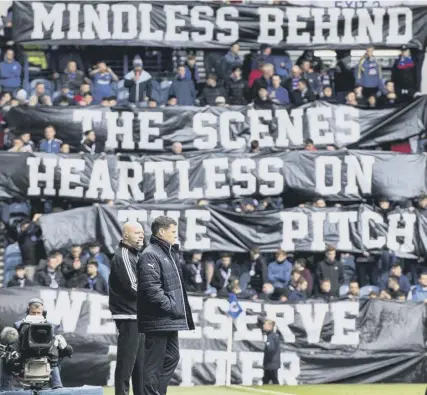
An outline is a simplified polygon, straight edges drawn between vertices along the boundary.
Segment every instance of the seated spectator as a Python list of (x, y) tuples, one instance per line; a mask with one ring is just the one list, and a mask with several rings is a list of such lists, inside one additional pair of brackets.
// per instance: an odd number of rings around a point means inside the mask
[(150, 108), (156, 108), (158, 107), (158, 103), (155, 99), (151, 98), (149, 98), (147, 103), (147, 107)]
[(182, 143), (178, 142), (174, 142), (172, 145), (172, 152), (177, 155), (181, 155), (183, 151)]
[(293, 269), (291, 273), (291, 278), (287, 288), (290, 291), (288, 292), (296, 291), (297, 289), (298, 282), (302, 277), (301, 272), (298, 270)]
[(358, 65), (355, 69), (355, 76), (356, 84), (360, 84), (363, 88), (363, 94), (366, 99), (372, 95), (375, 96), (378, 90), (382, 90), (383, 87), (381, 66), (373, 54), (374, 48), (373, 46), (369, 46), (366, 51), (366, 52), (361, 58)]
[(77, 63), (74, 61), (69, 61), (66, 68), (60, 76), (60, 86), (67, 86), (71, 92), (77, 92), (82, 84), (86, 81), (85, 76), (83, 71), (77, 70)]
[(248, 89), (248, 85), (242, 78), (242, 71), (240, 66), (233, 66), (232, 72), (230, 76), (226, 82), (226, 88), (228, 97), (228, 101), (230, 105), (243, 105), (247, 104)]
[(306, 300), (307, 298), (306, 292), (308, 285), (307, 280), (303, 277), (302, 277), (298, 280), (296, 288), (294, 291), (289, 292), (288, 301), (299, 301)]
[(193, 80), (187, 78), (185, 65), (182, 64), (178, 66), (176, 78), (171, 85), (169, 89), (169, 96), (175, 96), (177, 100), (177, 104), (181, 106), (192, 106), (195, 104), (196, 96), (196, 92)]
[(89, 83), (85, 82), (79, 87), (79, 90), (75, 92), (74, 96), (73, 98), (75, 103), (78, 104), (85, 99), (84, 98), (84, 97), (86, 93), (90, 93), (90, 91), (91, 87)]
[(35, 273), (34, 282), (38, 285), (46, 287), (54, 288), (65, 287), (65, 280), (62, 273), (61, 269), (59, 267), (59, 263), (57, 257), (55, 253), (50, 253), (47, 258), (47, 266), (40, 270)]
[(10, 105), (11, 99), (12, 101), (12, 96), (10, 92), (3, 92), (1, 96), (0, 105), (2, 108), (8, 105)]
[(73, 262), (77, 260), (78, 261), (83, 265), (83, 260), (84, 262), (85, 258), (83, 254), (82, 248), (80, 245), (74, 244), (71, 248), (69, 254), (65, 257), (63, 265), (63, 273), (67, 273), (72, 271)]
[(418, 283), (419, 284), (412, 288), (408, 295), (408, 300), (418, 301), (422, 301), (426, 302), (427, 300), (427, 272), (422, 272), (419, 276)]
[(350, 282), (349, 287), (349, 291), (347, 294), (347, 299), (349, 299), (353, 301), (357, 301), (360, 297), (360, 290), (358, 282), (353, 280), (353, 281)]
[(395, 261), (392, 266), (390, 273), (385, 273), (380, 277), (379, 284), (380, 289), (386, 289), (387, 287), (389, 277), (393, 277), (397, 278), (399, 286), (400, 291), (406, 294), (410, 291), (411, 286), (408, 278), (402, 273), (402, 269), (401, 265), (399, 261)]
[(33, 107), (37, 106), (44, 105), (52, 106), (52, 102), (50, 97), (46, 94), (45, 87), (44, 83), (40, 82), (38, 82), (35, 87), (35, 90), (33, 95), (31, 96), (28, 104)]
[(339, 295), (339, 290), (340, 286), (344, 284), (344, 271), (341, 262), (336, 260), (336, 249), (330, 245), (325, 252), (325, 259), (318, 263), (316, 270), (316, 277), (319, 282), (326, 279), (330, 281), (330, 291), (332, 295), (337, 296)]
[(375, 299), (379, 298), (379, 294), (377, 292), (373, 291), (371, 291), (368, 296), (369, 299)]
[(353, 91), (355, 95), (355, 100), (357, 103), (357, 105), (362, 106), (366, 104), (366, 99), (363, 95), (363, 87), (360, 85), (356, 85)]
[(185, 64), (185, 79), (192, 81), (195, 87), (196, 87), (199, 81), (199, 77), (198, 68), (196, 64), (196, 56), (192, 55), (188, 55)]
[(186, 285), (188, 291), (193, 292), (203, 292), (207, 289), (205, 268), (202, 260), (202, 256), (203, 256), (201, 251), (194, 251), (192, 254), (191, 261), (187, 262), (182, 268), (183, 274), (183, 279)]
[(109, 107), (109, 98), (107, 97), (103, 97), (101, 100), (101, 106), (105, 107)]
[(319, 81), (319, 77), (318, 73), (314, 72), (310, 62), (309, 60), (303, 60), (300, 66), (302, 71), (301, 78), (307, 81), (307, 84), (310, 90), (317, 96), (321, 93), (321, 87)]
[(403, 295), (405, 294), (401, 288), (400, 287), (399, 282), (399, 278), (395, 276), (390, 276), (388, 279), (387, 285), (387, 289), (386, 289), (390, 295), (392, 299), (398, 299)]
[(337, 298), (337, 296), (331, 289), (331, 281), (328, 279), (322, 279), (320, 282), (320, 287), (316, 295), (317, 298), (320, 299), (324, 300), (325, 302), (329, 302)]
[(274, 296), (275, 290), (274, 285), (269, 282), (263, 284), (262, 291), (258, 296), (257, 299), (267, 301), (274, 300)]
[[(58, 93), (55, 93), (53, 97), (54, 97), (53, 104), (55, 106), (60, 106), (65, 104), (63, 103), (67, 103), (67, 105), (73, 105), (74, 101), (73, 96), (69, 89), (68, 85), (63, 85)], [(87, 86), (90, 88), (88, 84)]]
[(32, 281), (27, 278), (25, 271), (25, 267), (22, 265), (17, 265), (15, 269), (15, 274), (11, 280), (7, 282), (7, 287), (19, 287), (23, 288), (24, 287), (33, 286), (34, 284)]
[(21, 78), (22, 68), (20, 64), (15, 59), (15, 54), (12, 49), (8, 49), (5, 54), (4, 61), (0, 63), (0, 84), (3, 92), (9, 92), (11, 93), (16, 91), (20, 88), (21, 84)]
[(93, 242), (88, 245), (89, 252), (83, 255), (87, 259), (87, 263), (90, 260), (96, 260), (98, 263), (97, 271), (98, 271), (100, 275), (105, 281), (108, 285), (108, 281), (110, 270), (110, 262), (108, 258), (105, 254), (100, 251), (100, 244), (97, 242)]
[(108, 98), (109, 102), (109, 107), (115, 107), (117, 104), (117, 97), (115, 96), (111, 96)]
[(250, 144), (250, 153), (260, 153), (260, 149), (259, 142), (258, 140), (252, 140)]
[(220, 67), (218, 71), (218, 76), (221, 80), (226, 81), (231, 73), (234, 66), (243, 66), (243, 59), (239, 56), (240, 46), (237, 42), (231, 45), (228, 53), (224, 56), (220, 62)]
[(98, 272), (98, 261), (95, 259), (89, 259), (86, 266), (87, 274), (87, 278), (83, 288), (91, 290), (99, 293), (104, 295), (108, 295), (108, 287), (107, 283), (104, 279)]
[(307, 81), (306, 81), (302, 79), (298, 81), (298, 89), (293, 91), (291, 94), (291, 100), (294, 105), (299, 106), (316, 100), (316, 95), (312, 92), (308, 86)]
[(270, 282), (273, 284), (274, 288), (286, 288), (290, 282), (291, 279), (292, 265), (287, 259), (287, 252), (279, 248), (276, 252), (276, 259), (268, 264), (267, 274), (269, 283)]
[(375, 109), (377, 106), (377, 100), (375, 95), (372, 95), (368, 97), (367, 104), (368, 102), (367, 106), (368, 108)]
[(178, 102), (178, 100), (176, 96), (174, 95), (170, 95), (168, 98), (168, 100), (166, 106), (168, 107), (172, 107), (177, 106)]
[(307, 280), (307, 286), (306, 293), (309, 298), (312, 295), (313, 287), (313, 278), (311, 273), (309, 269), (306, 268), (307, 264), (305, 259), (303, 258), (298, 258), (295, 263), (293, 269), (296, 270), (300, 272), (301, 276)]
[(65, 277), (66, 277), (66, 288), (84, 288), (87, 282), (86, 268), (82, 264), (81, 260), (77, 258), (72, 261), (70, 269)]
[(302, 71), (299, 66), (294, 65), (296, 66), (293, 66), (291, 72), (291, 76), (286, 80), (282, 82), (283, 87), (287, 90), (289, 95), (292, 97), (292, 93), (297, 90), (298, 90), (299, 85), (299, 81), (300, 81), (302, 77), (301, 76)]
[(221, 296), (228, 296), (230, 292), (231, 293), (236, 295), (240, 300), (252, 300), (257, 298), (257, 297), (256, 293), (252, 290), (248, 289), (244, 290), (242, 290), (240, 283), (239, 278), (231, 278), (228, 285), (225, 293), (222, 289), (218, 294)]
[(258, 91), (258, 95), (253, 102), (255, 110), (256, 109), (260, 109), (264, 110), (273, 109), (273, 103), (269, 98), (267, 89), (263, 87), (260, 87)]
[(90, 92), (85, 92), (81, 100), (77, 102), (77, 105), (80, 106), (90, 106), (93, 102), (94, 99), (92, 93)]
[[(4, 280), (3, 285), (4, 283), (5, 287), (15, 274), (16, 266), (23, 266), (22, 254), (18, 242), (9, 242), (5, 249), (3, 258), (4, 264), (3, 271), (4, 269)], [(8, 223), (5, 224), (8, 225)]]
[(211, 282), (211, 285), (218, 290), (223, 290), (227, 288), (228, 282), (231, 277), (240, 278), (240, 268), (238, 264), (232, 263), (231, 255), (227, 253), (224, 253), (221, 258), (216, 264)]
[(400, 102), (396, 94), (394, 84), (392, 81), (387, 81), (385, 84), (385, 88), (383, 93), (378, 99), (378, 106), (382, 108), (393, 107), (398, 104), (400, 104)]
[(12, 148), (9, 149), (8, 152), (29, 152), (24, 148), (24, 144), (22, 140), (18, 137), (17, 137), (13, 139), (13, 144)]
[(217, 78), (213, 73), (207, 77), (206, 85), (203, 89), (202, 94), (200, 98), (200, 105), (203, 106), (209, 105), (210, 106), (215, 106), (217, 97), (221, 96), (223, 97), (227, 97), (227, 93), (224, 87), (218, 86), (217, 82)]
[(94, 130), (88, 130), (84, 132), (85, 138), (85, 139), (80, 147), (79, 151), (84, 153), (87, 154), (93, 154), (97, 153), (102, 152), (101, 150), (97, 149), (98, 147), (96, 143), (96, 135)]
[(250, 260), (247, 266), (249, 277), (249, 281), (246, 288), (255, 291), (257, 294), (262, 292), (263, 284), (268, 281), (267, 266), (260, 252), (259, 248), (252, 248), (250, 252)]
[(401, 48), (401, 52), (400, 56), (396, 59), (392, 68), (392, 79), (395, 84), (398, 97), (401, 101), (410, 101), (413, 97), (417, 90), (417, 73), (416, 68), (411, 56), (410, 50), (405, 44)]
[(144, 102), (146, 97), (151, 97), (152, 85), (152, 77), (148, 72), (143, 69), (143, 62), (140, 56), (136, 55), (133, 60), (133, 70), (126, 74), (125, 79), (124, 86), (129, 89), (129, 101), (132, 103), (139, 103)]
[(94, 103), (99, 104), (102, 98), (112, 96), (114, 92), (112, 84), (113, 82), (117, 82), (120, 80), (117, 76), (105, 62), (102, 61), (98, 63), (96, 68), (88, 74), (93, 78), (93, 87)]
[(259, 88), (263, 88), (268, 91), (268, 89), (272, 87), (272, 78), (274, 74), (274, 69), (273, 65), (266, 63), (264, 63), (262, 67), (262, 76), (258, 79), (255, 80), (252, 87), (252, 96), (255, 100), (259, 95)]
[(56, 132), (54, 126), (50, 125), (45, 128), (45, 139), (44, 139), (40, 141), (39, 150), (41, 152), (51, 153), (55, 153), (56, 154), (60, 152), (61, 144), (62, 146), (62, 141), (58, 139), (55, 138)]
[(324, 86), (323, 89), (322, 100), (323, 100), (330, 103), (334, 103), (336, 102), (336, 98), (333, 95), (333, 91), (331, 87), (329, 86)]
[(273, 103), (282, 105), (289, 104), (290, 102), (289, 95), (287, 90), (281, 86), (281, 81), (282, 83), (280, 76), (276, 75), (275, 74), (272, 78), (272, 83), (268, 90), (269, 96), (270, 99)]
[(65, 154), (69, 154), (70, 152), (70, 148), (69, 144), (62, 144), (60, 151), (60, 153)]
[(296, 63), (299, 67), (301, 67), (303, 62), (305, 61), (309, 61), (313, 69), (316, 73), (319, 73), (323, 68), (323, 63), (321, 58), (315, 55), (313, 50), (305, 50), (301, 56), (298, 59)]
[(359, 104), (357, 100), (356, 101), (356, 96), (354, 92), (349, 92), (346, 97), (346, 105), (354, 106), (358, 106)]
[(314, 144), (313, 140), (309, 138), (307, 138), (304, 143), (304, 150), (309, 151), (313, 151), (313, 152), (317, 151), (317, 149)]
[(20, 137), (23, 142), (24, 146), (23, 148), (25, 152), (36, 152), (35, 145), (31, 139), (31, 135), (30, 132), (25, 132), (21, 134)]

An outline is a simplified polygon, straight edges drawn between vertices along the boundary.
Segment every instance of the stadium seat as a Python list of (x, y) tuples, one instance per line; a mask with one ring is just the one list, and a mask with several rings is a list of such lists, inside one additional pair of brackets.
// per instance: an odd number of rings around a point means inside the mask
[(47, 93), (51, 98), (52, 96), (54, 91), (54, 87), (51, 81), (44, 79), (35, 79), (30, 82), (30, 95), (31, 97), (34, 93), (37, 83), (43, 83), (45, 86), (46, 95)]
[(345, 284), (343, 285), (341, 285), (339, 289), (339, 296), (341, 297), (346, 295), (349, 291), (349, 285)]
[(380, 290), (378, 286), (374, 286), (369, 285), (362, 287), (360, 290), (360, 296), (361, 298), (368, 297), (370, 292), (374, 292), (379, 293)]
[(117, 84), (117, 100), (119, 101), (123, 101), (127, 100), (129, 96), (129, 92), (127, 88), (124, 87), (124, 80), (120, 80)]

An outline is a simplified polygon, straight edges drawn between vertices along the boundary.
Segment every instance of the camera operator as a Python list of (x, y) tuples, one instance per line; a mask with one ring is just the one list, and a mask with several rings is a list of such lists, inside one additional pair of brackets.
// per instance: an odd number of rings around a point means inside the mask
[[(26, 312), (26, 317), (23, 319), (14, 323), (14, 328), (19, 332), (19, 336), (16, 342), (11, 346), (15, 351), (20, 352), (21, 340), (25, 331), (29, 328), (31, 324), (38, 323), (48, 323), (46, 318), (47, 312), (41, 299), (35, 298), (29, 301)], [(51, 359), (51, 363), (52, 367), (51, 371), (50, 386), (53, 389), (58, 389), (63, 387), (60, 375), (59, 362), (64, 357), (70, 357), (73, 353), (72, 347), (68, 345), (66, 341), (62, 335), (56, 335), (54, 338), (54, 342), (52, 348), (49, 352)], [(3, 363), (3, 367), (1, 377), (0, 389), (4, 391), (12, 390), (13, 373), (17, 373), (8, 368)], [(51, 325), (54, 333), (58, 330), (59, 326)], [(25, 361), (25, 360), (21, 354), (21, 367)], [(3, 333), (7, 328), (2, 333), (2, 342), (3, 340)]]

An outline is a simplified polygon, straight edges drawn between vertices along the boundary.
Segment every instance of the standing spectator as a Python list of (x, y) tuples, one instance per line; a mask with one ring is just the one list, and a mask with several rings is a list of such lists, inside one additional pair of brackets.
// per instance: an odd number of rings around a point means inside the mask
[(148, 72), (143, 69), (143, 62), (140, 56), (138, 55), (133, 58), (133, 70), (126, 74), (125, 79), (124, 86), (129, 89), (129, 101), (132, 103), (139, 103), (144, 101), (146, 97), (151, 97), (152, 85), (152, 77)]
[(335, 90), (337, 97), (337, 101), (343, 105), (346, 101), (346, 96), (348, 92), (353, 91), (354, 86), (355, 82), (354, 72), (351, 67), (351, 51), (347, 50), (342, 51), (337, 51), (337, 63), (335, 67), (334, 81), (335, 83)]
[(279, 384), (278, 377), (278, 371), (281, 365), (281, 357), (280, 336), (275, 330), (275, 322), (267, 319), (263, 324), (263, 330), (266, 336), (265, 349), (264, 347), (263, 369), (264, 369), (263, 382), (264, 385), (271, 383), (276, 385)]
[(204, 292), (206, 289), (206, 276), (204, 264), (202, 261), (202, 251), (194, 251), (192, 254), (191, 261), (186, 263), (182, 268), (183, 272), (183, 278), (186, 285), (188, 291), (193, 292)]
[(302, 277), (298, 280), (297, 285), (295, 290), (290, 292), (288, 298), (289, 301), (301, 301), (306, 299), (307, 297), (306, 291), (307, 291), (308, 284), (306, 279)]
[(274, 75), (272, 78), (272, 83), (268, 90), (270, 100), (274, 103), (283, 105), (291, 103), (290, 102), (289, 95), (287, 90), (281, 86), (281, 79), (279, 75)]
[(7, 287), (19, 287), (23, 288), (24, 287), (33, 286), (34, 284), (32, 281), (27, 278), (25, 271), (25, 267), (22, 265), (17, 265), (15, 269), (15, 274), (11, 280), (7, 283)]
[(260, 47), (260, 53), (257, 57), (253, 62), (252, 66), (252, 70), (256, 68), (258, 63), (264, 63), (262, 64), (269, 63), (273, 65), (274, 65), (274, 58), (272, 55), (272, 46), (268, 44), (262, 44)]
[(177, 224), (172, 218), (161, 216), (153, 220), (151, 227), (152, 234), (150, 244), (142, 253), (137, 264), (138, 293), (137, 298), (137, 316), (139, 333), (145, 333), (144, 379), (144, 395), (153, 395), (166, 394), (169, 382), (179, 362), (179, 350), (178, 331), (195, 329), (191, 311), (179, 264), (179, 252), (178, 247), (175, 243), (177, 232)]
[(260, 87), (261, 88), (263, 88), (267, 90), (272, 87), (272, 81), (271, 81), (274, 74), (274, 69), (273, 65), (266, 63), (262, 65), (262, 75), (259, 79), (255, 80), (253, 85), (252, 88), (252, 94), (255, 99), (258, 96)]
[(68, 86), (69, 90), (73, 92), (77, 92), (82, 84), (86, 81), (85, 76), (83, 72), (77, 69), (77, 65), (75, 61), (69, 61), (66, 68), (60, 76), (60, 86), (64, 86), (64, 85)]
[(304, 60), (301, 65), (302, 72), (301, 77), (307, 81), (309, 89), (316, 95), (320, 95), (321, 91), (321, 87), (319, 81), (319, 75), (313, 71), (310, 61), (306, 60)]
[(194, 83), (191, 79), (189, 79), (186, 73), (186, 69), (185, 65), (179, 65), (177, 70), (177, 74), (176, 78), (171, 85), (169, 89), (169, 97), (174, 95), (177, 99), (177, 104), (181, 106), (193, 106), (195, 102), (196, 98), (196, 92), (195, 88)]
[(3, 255), (4, 264), (3, 271), (4, 269), (4, 274), (3, 283), (5, 287), (15, 274), (16, 266), (23, 266), (22, 256), (20, 248), (18, 242), (9, 242), (6, 247), (4, 251), (4, 257)]
[(113, 89), (112, 82), (116, 82), (120, 80), (112, 70), (105, 62), (102, 61), (98, 63), (96, 68), (88, 74), (93, 78), (93, 86), (94, 100), (95, 104), (99, 104), (103, 97), (107, 97), (112, 96), (114, 92)]
[(80, 148), (80, 152), (82, 152), (88, 154), (93, 154), (101, 152), (100, 150), (97, 150), (96, 137), (95, 131), (93, 130), (88, 130), (84, 132), (85, 138)]
[(385, 84), (385, 88), (383, 93), (378, 99), (378, 105), (381, 109), (382, 108), (392, 107), (400, 103), (399, 99), (396, 94), (395, 89), (394, 83), (391, 81), (387, 81)]
[(226, 82), (227, 95), (229, 99), (229, 105), (243, 105), (247, 104), (248, 87), (246, 82), (242, 78), (242, 71), (240, 66), (233, 66), (232, 72), (230, 76)]
[(275, 68), (275, 73), (281, 77), (281, 79), (287, 79), (290, 75), (292, 67), (293, 66), (292, 61), (288, 52), (284, 51), (282, 55), (273, 55), (273, 64)]
[(199, 82), (199, 77), (198, 68), (196, 62), (196, 56), (192, 55), (188, 55), (187, 57), (187, 61), (185, 63), (185, 79), (188, 80), (192, 81), (195, 87), (196, 87)]
[(417, 81), (416, 68), (413, 60), (410, 53), (410, 49), (404, 44), (401, 48), (401, 53), (399, 57), (395, 60), (392, 70), (392, 79), (395, 84), (398, 97), (403, 101), (410, 101), (414, 95), (417, 89)]
[(239, 54), (240, 49), (240, 45), (236, 42), (231, 45), (229, 50), (227, 54), (223, 57), (220, 63), (220, 69), (219, 78), (225, 82), (231, 73), (234, 66), (243, 66), (243, 61)]
[(381, 66), (377, 60), (373, 55), (374, 48), (371, 45), (367, 50), (364, 56), (362, 56), (356, 69), (355, 70), (355, 75), (356, 83), (361, 85), (363, 88), (363, 95), (367, 98), (372, 95), (377, 95), (378, 90), (382, 90), (383, 86)]
[[(20, 248), (22, 256), (22, 262), (26, 268), (32, 267), (32, 274), (34, 269), (37, 265), (43, 254), (43, 245), (40, 239), (41, 235), (41, 230), (37, 223), (38, 219), (41, 215), (39, 214), (35, 214), (32, 220), (28, 219), (22, 221), (19, 227), (18, 241)], [(31, 273), (28, 277), (32, 278)]]
[(52, 102), (50, 97), (46, 94), (45, 87), (44, 83), (40, 82), (39, 81), (36, 85), (34, 93), (30, 98), (28, 105), (33, 107), (37, 106), (44, 105), (52, 106)]
[(320, 72), (323, 68), (323, 63), (320, 57), (316, 56), (315, 55), (313, 50), (305, 50), (301, 56), (298, 59), (296, 63), (300, 68), (301, 66), (304, 61), (309, 61), (311, 64), (313, 69), (316, 73), (320, 73)]
[(53, 125), (48, 125), (45, 129), (44, 133), (45, 137), (45, 139), (41, 140), (39, 147), (39, 151), (42, 152), (50, 153), (54, 153), (56, 154), (60, 152), (62, 141), (55, 138), (56, 132), (56, 131)]
[(356, 265), (355, 261), (354, 256), (347, 252), (342, 252), (340, 256), (340, 260), (343, 266), (344, 274), (344, 284), (350, 284), (351, 282), (355, 280), (356, 274)]
[(97, 271), (98, 271), (100, 275), (108, 284), (108, 280), (110, 272), (110, 263), (108, 258), (105, 254), (100, 251), (100, 246), (98, 242), (93, 242), (89, 244), (89, 253), (85, 255), (87, 256), (87, 261), (95, 259), (98, 263)]
[(216, 106), (216, 98), (221, 97), (227, 98), (227, 93), (224, 87), (218, 86), (217, 82), (217, 78), (213, 73), (207, 77), (206, 85), (203, 90), (200, 99), (200, 105), (203, 106), (209, 105), (210, 106)]
[(275, 288), (281, 288), (283, 289), (287, 287), (291, 279), (292, 264), (287, 260), (287, 254), (284, 250), (280, 249), (276, 251), (276, 260), (269, 263), (268, 268), (268, 281), (272, 283)]
[(3, 92), (7, 92), (11, 93), (16, 92), (20, 88), (21, 84), (21, 76), (22, 68), (20, 64), (15, 60), (15, 54), (12, 49), (8, 49), (5, 54), (4, 61), (0, 63), (0, 84)]
[(87, 280), (84, 286), (84, 288), (100, 293), (104, 295), (108, 295), (108, 287), (106, 282), (102, 276), (98, 275), (98, 263), (96, 259), (89, 259), (86, 266), (87, 272)]
[(422, 272), (419, 276), (418, 283), (419, 284), (412, 288), (408, 295), (408, 300), (418, 301), (422, 301), (426, 302), (427, 300), (427, 274), (426, 272)]
[(341, 262), (336, 260), (336, 251), (334, 247), (330, 246), (325, 253), (325, 259), (318, 263), (316, 271), (316, 277), (320, 284), (321, 281), (326, 279), (330, 280), (331, 289), (330, 291), (332, 296), (338, 296), (340, 286), (344, 284), (344, 271)]
[(249, 277), (250, 279), (247, 288), (253, 290), (258, 294), (262, 293), (263, 284), (267, 282), (268, 280), (267, 266), (262, 256), (261, 256), (259, 248), (253, 248), (250, 252)]
[(41, 286), (53, 288), (59, 288), (65, 286), (65, 280), (63, 276), (62, 272), (59, 267), (59, 263), (57, 258), (56, 253), (50, 253), (47, 258), (47, 265), (42, 269), (36, 272), (34, 279), (35, 283)]
[(353, 280), (353, 281), (350, 282), (349, 287), (349, 291), (347, 294), (347, 298), (353, 301), (355, 301), (359, 300), (360, 296), (360, 290), (358, 282)]
[(308, 85), (306, 80), (301, 79), (298, 83), (298, 89), (293, 91), (291, 95), (291, 99), (293, 104), (297, 106), (299, 106), (316, 100), (316, 96), (311, 90)]
[(288, 91), (288, 94), (292, 96), (293, 92), (298, 90), (299, 82), (301, 79), (301, 75), (302, 71), (301, 71), (300, 67), (295, 65), (294, 67), (293, 65), (291, 72), (291, 76), (286, 80), (282, 82), (283, 87)]

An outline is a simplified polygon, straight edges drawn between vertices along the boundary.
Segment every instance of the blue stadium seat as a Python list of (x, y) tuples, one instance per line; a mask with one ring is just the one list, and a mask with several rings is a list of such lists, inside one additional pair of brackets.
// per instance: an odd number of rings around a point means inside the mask
[(30, 82), (30, 95), (31, 97), (34, 93), (37, 83), (44, 83), (45, 87), (46, 94), (48, 94), (51, 98), (52, 96), (54, 91), (54, 87), (51, 81), (44, 79), (35, 79)]
[(361, 298), (365, 298), (368, 297), (370, 292), (374, 292), (379, 293), (380, 290), (378, 286), (367, 285), (367, 286), (362, 287), (360, 290), (360, 296)]
[(117, 99), (120, 103), (120, 101), (125, 101), (127, 100), (129, 96), (129, 92), (127, 88), (124, 87), (124, 80), (120, 80), (117, 84)]
[(343, 284), (345, 285), (341, 285), (339, 289), (339, 296), (342, 297), (340, 296), (345, 296), (349, 291), (349, 285)]

